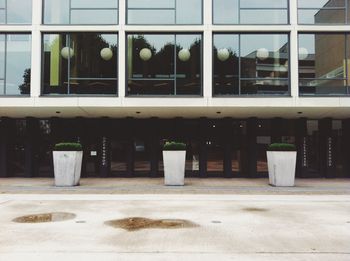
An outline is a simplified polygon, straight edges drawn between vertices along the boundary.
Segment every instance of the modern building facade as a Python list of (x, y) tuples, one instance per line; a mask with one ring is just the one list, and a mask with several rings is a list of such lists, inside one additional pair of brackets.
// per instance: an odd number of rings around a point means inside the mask
[(267, 175), (266, 146), (273, 142), (294, 142), (298, 149), (297, 177), (350, 177), (350, 1), (348, 0), (89, 0), (0, 0), (0, 177), (36, 177), (53, 175), (51, 150), (53, 144), (63, 141), (80, 141), (84, 146), (83, 176), (113, 177), (118, 176), (133, 177), (137, 176), (154, 177), (161, 176), (163, 172), (161, 146), (167, 140), (180, 140), (187, 143), (186, 175), (201, 177), (263, 177)]

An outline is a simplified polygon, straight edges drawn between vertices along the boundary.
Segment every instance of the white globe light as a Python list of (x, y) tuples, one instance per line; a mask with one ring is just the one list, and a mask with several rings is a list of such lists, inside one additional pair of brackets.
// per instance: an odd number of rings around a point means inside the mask
[(180, 50), (178, 54), (178, 58), (182, 61), (185, 62), (189, 60), (191, 56), (191, 54), (189, 50), (185, 48), (181, 50)]
[(303, 47), (299, 48), (299, 60), (304, 60), (308, 57), (309, 53), (307, 49)]
[(100, 55), (103, 60), (107, 61), (111, 60), (111, 59), (113, 56), (113, 51), (109, 48), (104, 48), (100, 51)]
[(217, 54), (217, 58), (221, 61), (222, 61), (222, 62), (227, 60), (229, 58), (230, 54), (228, 50), (229, 49), (224, 48), (223, 49), (219, 49)]
[(259, 48), (257, 51), (256, 55), (260, 60), (264, 60), (268, 58), (269, 56), (269, 51), (265, 48)]
[(151, 50), (147, 48), (143, 48), (143, 50), (142, 48), (139, 54), (140, 58), (144, 61), (148, 61), (150, 58), (151, 60), (152, 54)]
[(74, 56), (74, 50), (72, 48), (68, 47), (63, 47), (65, 48), (62, 48), (61, 52), (61, 56), (66, 59), (71, 58)]

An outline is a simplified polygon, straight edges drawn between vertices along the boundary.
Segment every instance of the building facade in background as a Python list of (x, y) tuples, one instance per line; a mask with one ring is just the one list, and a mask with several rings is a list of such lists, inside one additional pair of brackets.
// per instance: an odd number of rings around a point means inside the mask
[(350, 0), (89, 0), (0, 0), (0, 177), (37, 177), (53, 175), (51, 150), (54, 143), (65, 141), (80, 141), (84, 146), (83, 177), (137, 176), (154, 177), (163, 175), (161, 147), (167, 139), (187, 142), (186, 176), (202, 177), (263, 177), (267, 176), (266, 149), (271, 142), (283, 142), (296, 143), (298, 150), (297, 177), (350, 177)]

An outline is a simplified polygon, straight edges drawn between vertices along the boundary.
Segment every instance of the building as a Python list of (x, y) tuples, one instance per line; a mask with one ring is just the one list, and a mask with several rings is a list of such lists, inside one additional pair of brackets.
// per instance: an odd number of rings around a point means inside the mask
[(0, 8), (0, 175), (4, 177), (33, 177), (53, 175), (51, 150), (53, 144), (63, 141), (80, 141), (84, 146), (83, 176), (90, 177), (137, 176), (154, 177), (161, 176), (163, 171), (161, 148), (164, 141), (172, 139), (185, 141), (188, 145), (185, 175), (203, 177), (263, 177), (267, 175), (265, 149), (270, 142), (294, 142), (298, 149), (297, 177), (350, 177), (350, 95), (349, 82), (350, 0), (326, 0), (130, 0), (1, 0)]

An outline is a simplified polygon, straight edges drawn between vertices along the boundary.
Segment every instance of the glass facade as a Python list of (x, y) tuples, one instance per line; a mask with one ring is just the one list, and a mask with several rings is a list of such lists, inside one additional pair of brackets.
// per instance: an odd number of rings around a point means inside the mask
[(82, 94), (95, 95), (102, 94), (106, 95), (117, 94), (117, 73), (118, 49), (117, 45), (118, 39), (117, 34), (112, 34), (88, 33), (83, 33), (44, 34), (43, 39), (43, 94)]
[(213, 86), (213, 95), (289, 95), (289, 42), (287, 34), (214, 34), (214, 38), (213, 61), (214, 65)]
[(202, 38), (201, 34), (130, 34), (127, 38), (127, 95), (201, 95), (202, 87)]
[(216, 24), (288, 24), (289, 21), (288, 16), (288, 0), (213, 0), (213, 23)]
[(31, 36), (28, 34), (0, 34), (0, 95), (30, 95), (30, 86), (31, 64)]
[(118, 0), (58, 0), (44, 0), (44, 24), (89, 24), (103, 25), (114, 24), (118, 24)]
[(323, 96), (336, 95), (336, 96), (349, 94), (349, 84), (348, 80), (349, 70), (349, 34), (337, 33), (332, 34), (326, 33), (319, 33), (317, 34), (299, 34), (299, 90), (301, 95), (319, 95)]
[(350, 0), (298, 0), (298, 20), (299, 24), (344, 24), (349, 23), (349, 8)]
[(22, 1), (14, 0), (0, 0), (0, 24), (31, 24), (32, 18), (32, 0), (20, 0)]
[(177, 24), (202, 24), (202, 0), (127, 0), (127, 24), (138, 24), (142, 25), (149, 24), (158, 24), (162, 25)]

